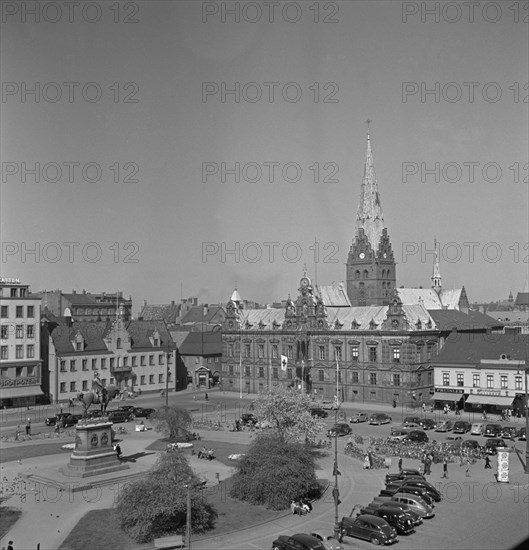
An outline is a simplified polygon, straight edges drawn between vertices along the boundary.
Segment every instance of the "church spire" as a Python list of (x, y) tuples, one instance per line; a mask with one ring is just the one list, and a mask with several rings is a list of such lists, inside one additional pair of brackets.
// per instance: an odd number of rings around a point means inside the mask
[(434, 239), (434, 244), (435, 254), (433, 266), (432, 279), (431, 277), (432, 283), (432, 287), (438, 294), (442, 288), (441, 276), (440, 271), (439, 260), (437, 250), (437, 244), (435, 236)]
[(370, 244), (374, 252), (377, 252), (380, 240), (384, 227), (384, 223), (377, 182), (371, 146), (370, 133), (370, 118), (366, 122), (368, 126), (367, 133), (367, 146), (364, 167), (363, 179), (361, 186), (360, 202), (357, 213), (356, 232), (358, 234), (359, 229), (363, 229)]

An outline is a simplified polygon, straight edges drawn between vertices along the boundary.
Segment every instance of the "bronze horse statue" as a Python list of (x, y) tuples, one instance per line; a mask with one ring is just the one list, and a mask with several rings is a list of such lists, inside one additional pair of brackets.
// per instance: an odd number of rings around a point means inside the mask
[(99, 404), (102, 413), (106, 412), (107, 407), (109, 402), (113, 400), (120, 392), (119, 388), (112, 384), (108, 386), (104, 386), (96, 376), (93, 381), (91, 390), (86, 392), (80, 393), (77, 395), (77, 399), (81, 402), (84, 410), (83, 417), (86, 418), (89, 409), (92, 404)]

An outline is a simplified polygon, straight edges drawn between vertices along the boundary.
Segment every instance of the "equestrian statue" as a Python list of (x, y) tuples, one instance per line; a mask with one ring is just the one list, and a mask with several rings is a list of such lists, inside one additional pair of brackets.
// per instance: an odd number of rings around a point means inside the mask
[(83, 418), (87, 417), (89, 408), (93, 404), (100, 405), (101, 413), (105, 413), (108, 405), (120, 392), (117, 386), (112, 384), (108, 386), (104, 386), (99, 378), (98, 374), (96, 372), (92, 384), (92, 388), (89, 392), (79, 393), (77, 396), (78, 401), (80, 401), (84, 409)]

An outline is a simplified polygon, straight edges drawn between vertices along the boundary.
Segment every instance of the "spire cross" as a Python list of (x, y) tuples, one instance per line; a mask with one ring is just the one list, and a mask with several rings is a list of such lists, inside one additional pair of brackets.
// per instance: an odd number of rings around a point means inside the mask
[(369, 118), (364, 122), (366, 123), (368, 128), (367, 129), (369, 135), (370, 132), (370, 124), (372, 121), (373, 120)]

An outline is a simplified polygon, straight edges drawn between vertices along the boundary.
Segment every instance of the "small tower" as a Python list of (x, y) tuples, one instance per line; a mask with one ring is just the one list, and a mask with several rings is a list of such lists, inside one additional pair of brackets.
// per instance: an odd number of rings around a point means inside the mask
[(432, 287), (438, 295), (442, 289), (442, 281), (440, 271), (438, 255), (437, 250), (437, 244), (435, 236), (434, 238), (434, 243), (435, 255), (434, 259), (432, 277), (431, 276), (432, 283)]

